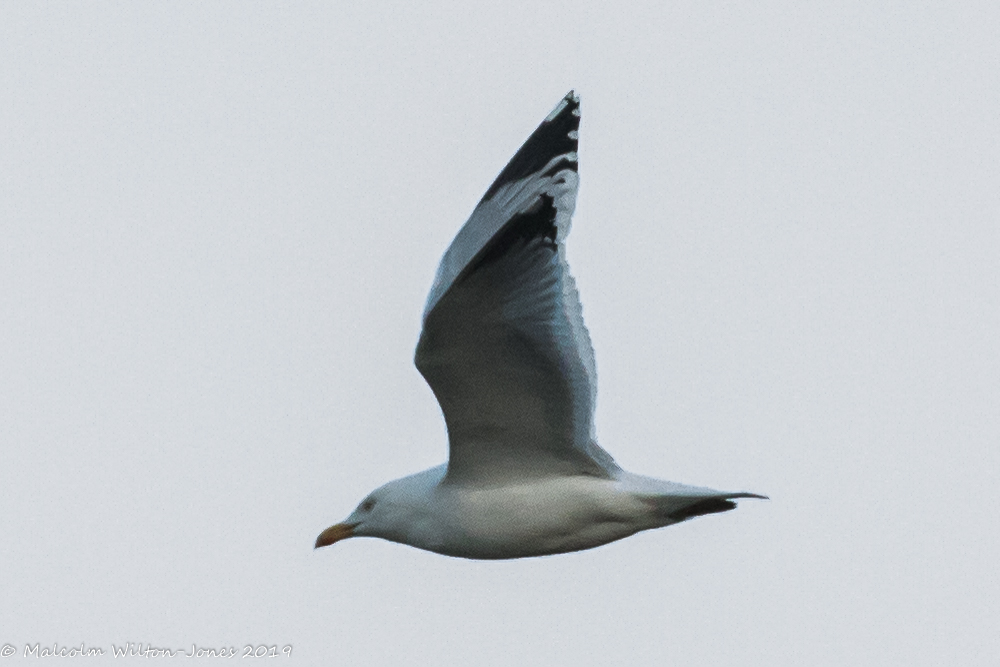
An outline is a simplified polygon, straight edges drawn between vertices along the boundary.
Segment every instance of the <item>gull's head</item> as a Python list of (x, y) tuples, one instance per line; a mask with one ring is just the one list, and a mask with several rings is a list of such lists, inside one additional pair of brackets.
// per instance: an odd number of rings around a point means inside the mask
[(317, 537), (315, 548), (325, 547), (351, 537), (377, 537), (394, 541), (408, 542), (407, 536), (418, 530), (432, 489), (443, 474), (444, 465), (441, 467), (392, 481), (370, 493), (345, 520), (326, 529)]
[(422, 543), (429, 539), (427, 535), (432, 528), (428, 523), (428, 517), (434, 515), (433, 508), (437, 494), (436, 489), (446, 473), (446, 464), (389, 482), (369, 494), (345, 520), (326, 529), (317, 538), (315, 548), (328, 546), (350, 537), (376, 537), (408, 544)]
[(317, 538), (315, 548), (325, 547), (347, 538), (359, 536), (377, 536), (379, 532), (378, 528), (382, 521), (382, 516), (385, 512), (384, 487), (369, 494), (343, 522), (331, 526), (323, 531)]

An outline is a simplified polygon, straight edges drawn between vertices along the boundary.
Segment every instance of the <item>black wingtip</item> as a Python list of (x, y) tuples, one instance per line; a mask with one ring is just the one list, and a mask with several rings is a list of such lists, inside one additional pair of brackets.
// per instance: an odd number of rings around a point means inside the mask
[(569, 115), (574, 116), (578, 119), (580, 115), (579, 106), (580, 108), (580, 98), (575, 92), (575, 90), (570, 90), (559, 102), (546, 118), (543, 124), (550, 123), (563, 116)]
[(745, 492), (729, 494), (724, 498), (712, 497), (700, 500), (667, 516), (673, 519), (681, 521), (698, 516), (729, 511), (736, 508), (738, 504), (733, 500), (750, 498), (768, 500), (767, 496)]
[[(577, 152), (580, 117), (580, 99), (572, 89), (557, 105), (536, 129), (513, 157), (484, 195), (483, 201), (490, 200), (502, 186), (521, 179), (541, 169), (553, 158), (559, 155), (571, 154)], [(567, 160), (566, 168), (576, 170), (576, 162)]]
[(697, 516), (701, 516), (714, 513), (719, 513), (732, 510), (736, 508), (737, 504), (733, 501), (721, 498), (706, 498), (674, 512), (668, 515), (671, 519), (678, 521), (683, 521)]

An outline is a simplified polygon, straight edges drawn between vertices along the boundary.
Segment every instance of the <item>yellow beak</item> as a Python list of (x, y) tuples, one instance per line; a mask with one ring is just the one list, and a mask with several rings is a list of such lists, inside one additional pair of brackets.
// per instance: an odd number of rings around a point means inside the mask
[(318, 548), (328, 546), (347, 538), (353, 537), (354, 529), (357, 524), (350, 524), (340, 523), (332, 526), (323, 531), (317, 538), (314, 548)]

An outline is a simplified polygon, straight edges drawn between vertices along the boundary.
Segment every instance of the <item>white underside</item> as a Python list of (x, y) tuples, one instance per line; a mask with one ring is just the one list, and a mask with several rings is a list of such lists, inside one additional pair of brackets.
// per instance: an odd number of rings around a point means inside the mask
[[(687, 486), (623, 472), (617, 479), (602, 479), (588, 476), (548, 477), (489, 487), (442, 484), (444, 465), (395, 482), (405, 489), (392, 513), (403, 520), (388, 530), (379, 530), (377, 536), (446, 555), (477, 559), (502, 559), (551, 554), (587, 549), (621, 539), (639, 531), (677, 523), (668, 514), (701, 498), (724, 495), (712, 489)], [(363, 522), (357, 531), (358, 536), (367, 534)]]

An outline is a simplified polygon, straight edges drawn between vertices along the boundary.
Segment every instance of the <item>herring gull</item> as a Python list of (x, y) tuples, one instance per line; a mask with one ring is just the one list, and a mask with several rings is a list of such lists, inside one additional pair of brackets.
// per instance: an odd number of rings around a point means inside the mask
[(593, 419), (596, 391), (594, 352), (583, 320), (579, 296), (565, 258), (565, 245), (578, 187), (579, 98), (572, 90), (537, 128), (494, 181), (443, 256), (426, 304), (414, 362), (439, 402), (448, 429), (449, 462), (388, 483), (370, 493), (344, 521), (324, 530), (315, 541), (316, 549), (356, 536), (377, 537), (445, 555), (475, 559), (506, 559), (564, 553), (596, 547), (644, 531), (735, 508), (734, 499), (766, 496), (690, 486), (626, 472), (596, 443)]

